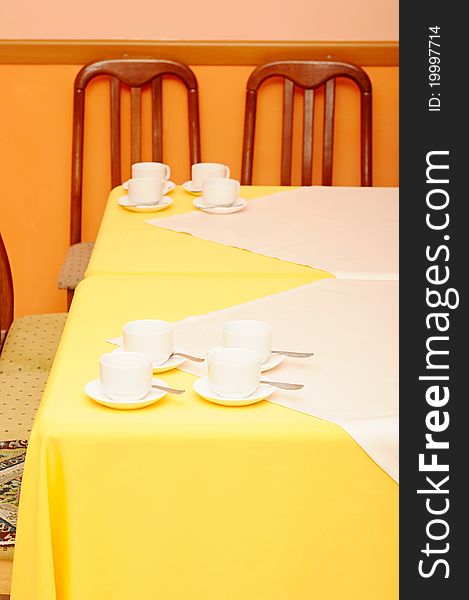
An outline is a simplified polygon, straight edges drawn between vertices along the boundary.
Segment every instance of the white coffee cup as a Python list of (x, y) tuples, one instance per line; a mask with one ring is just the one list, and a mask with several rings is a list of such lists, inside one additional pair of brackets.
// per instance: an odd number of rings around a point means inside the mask
[(152, 383), (153, 369), (150, 357), (146, 354), (134, 352), (123, 352), (121, 353), (115, 353), (105, 354), (100, 357), (100, 377), (101, 385), (105, 394), (110, 398), (117, 401), (136, 401), (145, 397), (151, 389)]
[(272, 326), (268, 323), (262, 321), (250, 320), (238, 320), (225, 323), (222, 326), (222, 346), (225, 348), (244, 348), (252, 351), (258, 354), (262, 362), (268, 359), (271, 353), (272, 343)]
[(202, 201), (208, 206), (231, 206), (236, 203), (239, 195), (240, 185), (238, 181), (228, 178), (215, 178), (204, 181), (202, 188)]
[(209, 352), (207, 358), (209, 384), (213, 391), (219, 395), (226, 398), (244, 398), (250, 395), (255, 391), (259, 384), (261, 372), (261, 361), (257, 353), (241, 348), (227, 348), (225, 349), (214, 349)]
[(140, 177), (136, 178), (133, 178), (128, 181), (128, 198), (130, 203), (136, 205), (154, 205), (160, 202), (166, 192), (167, 184), (165, 180), (145, 177)]
[(146, 319), (133, 321), (126, 323), (123, 328), (123, 344), (125, 352), (139, 352), (144, 353), (150, 356), (153, 363), (162, 364), (168, 360), (174, 350), (174, 327), (172, 323), (161, 320)]
[(192, 183), (195, 189), (202, 190), (203, 183), (208, 179), (217, 178), (226, 178), (230, 177), (230, 170), (228, 166), (218, 163), (197, 163), (192, 165), (191, 173)]
[(141, 177), (146, 178), (151, 178), (168, 180), (170, 178), (171, 172), (169, 165), (163, 163), (157, 162), (140, 162), (132, 164), (132, 178), (137, 178)]

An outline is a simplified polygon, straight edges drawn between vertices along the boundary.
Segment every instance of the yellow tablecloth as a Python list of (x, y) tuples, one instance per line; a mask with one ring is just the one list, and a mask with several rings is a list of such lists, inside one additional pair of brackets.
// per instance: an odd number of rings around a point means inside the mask
[[(311, 268), (281, 261), (235, 248), (210, 242), (176, 232), (160, 229), (145, 223), (148, 219), (170, 216), (196, 210), (193, 204), (194, 196), (178, 187), (169, 195), (173, 200), (173, 205), (164, 211), (153, 213), (135, 213), (118, 206), (118, 198), (127, 192), (121, 187), (115, 188), (110, 194), (86, 276), (113, 273), (146, 274), (150, 273), (173, 274), (245, 274), (246, 276), (283, 277), (311, 276)], [(249, 200), (290, 188), (254, 186), (243, 186), (241, 190), (241, 196)], [(330, 276), (324, 271), (319, 271), (323, 276)]]
[(190, 390), (194, 377), (176, 370), (159, 376), (170, 385), (187, 388), (183, 397), (168, 396), (153, 406), (132, 412), (114, 411), (93, 403), (82, 390), (86, 382), (98, 376), (98, 357), (112, 348), (104, 339), (117, 334), (127, 319), (155, 317), (172, 320), (224, 307), (304, 284), (304, 278), (189, 277), (115, 276), (90, 277), (80, 284), (31, 437), (23, 484), (13, 582), (13, 600), (123, 600), (128, 598), (174, 600), (389, 600), (397, 598), (397, 485), (336, 425), (266, 402), (236, 410), (206, 403)]

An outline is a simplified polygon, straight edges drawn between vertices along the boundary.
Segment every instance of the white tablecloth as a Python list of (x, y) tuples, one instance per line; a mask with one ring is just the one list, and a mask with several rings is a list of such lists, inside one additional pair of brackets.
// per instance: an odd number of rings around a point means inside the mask
[(149, 220), (149, 224), (180, 232), (185, 232), (197, 237), (292, 262), (325, 270), (342, 279), (365, 279), (398, 280), (398, 188), (326, 187), (314, 186), (269, 195), (250, 201), (245, 209), (237, 213), (222, 215), (209, 214), (199, 211), (171, 217)]
[[(193, 354), (205, 355), (208, 350), (221, 343), (221, 324), (227, 321), (246, 318), (269, 321), (274, 327), (274, 348), (280, 349), (315, 352), (315, 357), (307, 359), (285, 358), (282, 364), (270, 371), (264, 373), (266, 379), (306, 384), (303, 390), (292, 392), (278, 390), (269, 398), (271, 402), (336, 423), (345, 429), (370, 456), (394, 479), (398, 481), (398, 281), (348, 281), (327, 279), (261, 299), (205, 315), (186, 318), (176, 323), (176, 342)], [(187, 360), (179, 369), (201, 376), (206, 375), (206, 367)]]

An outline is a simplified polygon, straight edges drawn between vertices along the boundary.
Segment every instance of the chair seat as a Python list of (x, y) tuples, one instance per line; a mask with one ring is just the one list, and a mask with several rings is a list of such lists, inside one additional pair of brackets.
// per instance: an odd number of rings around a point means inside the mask
[(49, 371), (59, 343), (67, 315), (66, 313), (32, 315), (18, 318), (12, 324), (7, 335), (0, 358), (0, 374), (11, 372), (22, 372)]
[(94, 242), (82, 242), (72, 245), (69, 249), (67, 255), (59, 273), (58, 280), (58, 285), (59, 289), (75, 289), (80, 281), (84, 278), (84, 274), (87, 268), (91, 255), (94, 246)]
[[(42, 371), (34, 372), (7, 372), (0, 374), (0, 404), (1, 408), (0, 417), (0, 445), (7, 440), (28, 440), (30, 436), (32, 425), (50, 373)], [(2, 480), (2, 473), (0, 469), (0, 488)]]

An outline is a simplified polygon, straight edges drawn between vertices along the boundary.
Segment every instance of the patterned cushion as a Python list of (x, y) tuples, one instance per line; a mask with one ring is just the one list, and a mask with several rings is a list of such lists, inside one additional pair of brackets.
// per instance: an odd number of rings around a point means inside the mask
[(0, 440), (29, 439), (30, 434), (35, 415), (40, 403), (41, 398), (46, 385), (49, 373), (45, 371), (37, 371), (33, 372), (8, 372), (0, 374)]
[(94, 245), (94, 242), (82, 242), (72, 245), (69, 249), (67, 255), (59, 273), (58, 280), (58, 285), (59, 289), (75, 289), (78, 284), (83, 278), (89, 262)]
[(0, 374), (6, 372), (50, 370), (63, 329), (67, 315), (66, 313), (53, 314), (33, 315), (19, 318), (14, 321), (8, 333), (0, 358)]

